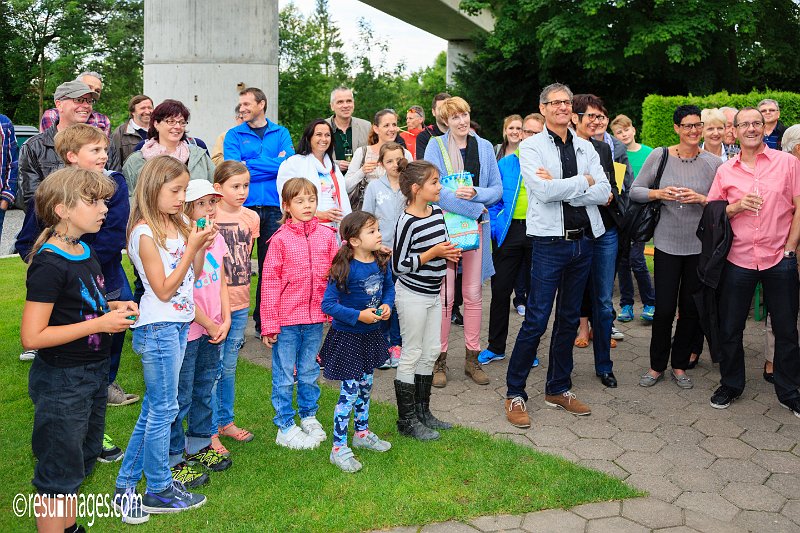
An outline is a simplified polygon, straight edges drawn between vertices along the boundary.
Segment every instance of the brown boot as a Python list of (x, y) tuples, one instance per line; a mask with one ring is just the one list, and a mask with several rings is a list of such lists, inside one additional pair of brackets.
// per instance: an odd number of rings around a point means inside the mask
[(490, 379), (486, 373), (483, 370), (478, 360), (478, 351), (466, 349), (465, 368), (465, 374), (471, 378), (477, 385), (486, 385), (490, 383)]
[(433, 387), (442, 388), (446, 386), (447, 380), (446, 372), (447, 370), (446, 362), (447, 352), (441, 352), (435, 363), (433, 371), (433, 378), (432, 385)]

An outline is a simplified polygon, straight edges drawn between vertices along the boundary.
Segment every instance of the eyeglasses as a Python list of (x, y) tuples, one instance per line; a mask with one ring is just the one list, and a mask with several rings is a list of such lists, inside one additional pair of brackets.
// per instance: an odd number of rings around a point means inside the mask
[(71, 98), (72, 101), (76, 104), (80, 105), (84, 104), (93, 105), (95, 99), (91, 98), (81, 97), (79, 98)]
[(188, 125), (188, 121), (171, 119), (172, 118), (162, 121), (165, 122), (168, 126), (172, 127), (177, 126), (184, 128)]
[(586, 113), (576, 113), (579, 115), (585, 116), (591, 122), (597, 120), (602, 122), (603, 121), (609, 118), (602, 114)]
[(746, 130), (752, 127), (757, 130), (761, 129), (764, 125), (764, 122), (760, 121), (753, 121), (751, 122), (741, 122), (735, 125), (736, 129)]
[(774, 113), (778, 111), (778, 109), (774, 108), (767, 108), (759, 110), (762, 113)]
[(562, 105), (566, 107), (572, 107), (572, 101), (570, 100), (554, 100), (552, 101), (544, 102), (544, 105), (549, 105), (554, 108), (558, 108), (562, 106)]
[(698, 123), (686, 124), (680, 124), (678, 125), (682, 130), (686, 132), (690, 131), (694, 129), (700, 131), (702, 130), (704, 126), (704, 122), (696, 122)]

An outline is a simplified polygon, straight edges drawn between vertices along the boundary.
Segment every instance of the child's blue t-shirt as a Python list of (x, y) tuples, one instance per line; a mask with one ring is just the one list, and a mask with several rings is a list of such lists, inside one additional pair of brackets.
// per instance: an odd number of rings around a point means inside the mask
[(382, 273), (377, 262), (364, 263), (354, 259), (350, 263), (350, 272), (348, 278), (348, 291), (339, 291), (334, 280), (329, 280), (322, 302), (322, 311), (333, 318), (332, 327), (337, 330), (358, 333), (364, 333), (380, 329), (382, 320), (372, 324), (366, 324), (358, 321), (358, 317), (361, 311), (368, 308), (378, 308), (384, 303), (393, 308), (395, 295), (390, 265), (387, 264)]

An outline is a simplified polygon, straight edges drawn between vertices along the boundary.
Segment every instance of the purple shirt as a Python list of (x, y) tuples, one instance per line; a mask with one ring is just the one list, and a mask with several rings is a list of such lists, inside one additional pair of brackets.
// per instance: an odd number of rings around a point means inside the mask
[[(102, 130), (108, 138), (110, 137), (111, 131), (111, 123), (109, 118), (105, 115), (93, 111), (86, 123)], [(47, 129), (55, 124), (59, 119), (58, 109), (52, 108), (44, 111), (40, 123), (40, 132), (43, 132)]]

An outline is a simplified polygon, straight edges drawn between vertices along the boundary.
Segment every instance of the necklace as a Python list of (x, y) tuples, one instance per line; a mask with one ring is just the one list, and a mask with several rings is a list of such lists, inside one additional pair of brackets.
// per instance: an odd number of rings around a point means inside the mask
[(692, 163), (698, 159), (700, 153), (700, 149), (694, 154), (694, 156), (688, 157), (682, 157), (679, 148), (676, 148), (676, 152), (677, 156), (683, 164), (684, 163)]
[(53, 229), (52, 232), (52, 237), (58, 240), (62, 241), (67, 244), (74, 245), (78, 245), (80, 241), (80, 237), (72, 237), (68, 235), (59, 233), (57, 230)]

